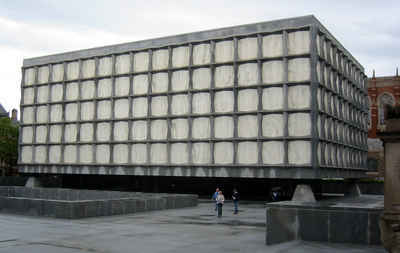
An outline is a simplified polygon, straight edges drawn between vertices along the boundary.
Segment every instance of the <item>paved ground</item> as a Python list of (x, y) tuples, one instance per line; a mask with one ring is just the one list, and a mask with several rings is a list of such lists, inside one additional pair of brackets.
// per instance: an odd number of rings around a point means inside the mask
[(332, 253), (343, 252), (358, 253), (386, 252), (380, 247), (367, 247), (351, 245), (314, 243), (297, 241), (273, 246), (266, 246), (264, 242), (265, 238), (265, 213), (263, 204), (251, 204), (241, 205), (241, 212), (237, 215), (232, 215), (232, 203), (227, 203), (224, 207), (224, 217), (220, 219), (216, 217), (211, 203), (202, 203), (197, 207), (174, 210), (157, 211), (120, 216), (93, 218), (78, 220), (63, 220), (21, 216), (6, 214), (0, 214), (0, 252), (15, 253), (27, 252), (32, 253), (75, 253), (92, 252), (96, 253), (115, 252), (138, 252), (142, 253), (151, 252), (175, 253), (224, 252), (261, 252), (276, 253), (280, 252), (295, 253)]

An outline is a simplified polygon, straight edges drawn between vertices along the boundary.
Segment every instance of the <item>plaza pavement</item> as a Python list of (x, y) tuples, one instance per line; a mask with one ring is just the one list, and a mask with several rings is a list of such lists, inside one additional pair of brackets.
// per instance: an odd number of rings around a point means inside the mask
[(232, 203), (226, 203), (223, 209), (223, 217), (219, 219), (215, 215), (213, 203), (201, 202), (197, 207), (149, 212), (118, 216), (90, 218), (78, 220), (64, 220), (41, 217), (31, 217), (8, 214), (0, 214), (0, 253), (21, 253), (25, 252), (34, 253), (107, 253), (114, 252), (118, 253), (133, 252), (187, 253), (214, 252), (251, 252), (276, 253), (280, 252), (295, 253), (338, 253), (342, 252), (359, 253), (385, 252), (382, 247), (368, 247), (357, 245), (332, 244), (298, 241), (271, 246), (265, 246), (265, 212), (264, 205), (260, 203), (240, 204), (240, 211), (237, 216), (232, 213)]

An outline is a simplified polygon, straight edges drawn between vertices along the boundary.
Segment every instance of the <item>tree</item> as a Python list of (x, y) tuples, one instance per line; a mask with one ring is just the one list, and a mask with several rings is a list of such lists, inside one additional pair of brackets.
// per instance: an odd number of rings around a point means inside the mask
[(18, 126), (14, 125), (10, 119), (6, 117), (7, 118), (0, 118), (0, 167), (3, 167), (3, 176), (7, 170), (11, 169), (17, 165), (18, 155), (18, 137), (19, 133)]

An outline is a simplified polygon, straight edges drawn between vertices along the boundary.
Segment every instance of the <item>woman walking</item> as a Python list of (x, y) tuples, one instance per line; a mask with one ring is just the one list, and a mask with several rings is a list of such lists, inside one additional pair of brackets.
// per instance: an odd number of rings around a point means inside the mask
[(219, 191), (216, 199), (218, 212), (218, 218), (221, 218), (222, 216), (222, 207), (224, 203), (224, 199), (225, 200), (223, 193), (222, 195), (222, 191)]

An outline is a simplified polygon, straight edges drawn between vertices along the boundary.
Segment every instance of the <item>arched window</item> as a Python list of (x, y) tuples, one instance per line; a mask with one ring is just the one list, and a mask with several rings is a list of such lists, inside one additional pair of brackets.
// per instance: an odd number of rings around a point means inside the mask
[(385, 109), (386, 105), (389, 105), (394, 106), (395, 104), (395, 100), (393, 96), (389, 93), (383, 93), (379, 96), (378, 101), (378, 124), (380, 125), (384, 125), (385, 123)]

